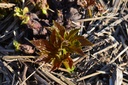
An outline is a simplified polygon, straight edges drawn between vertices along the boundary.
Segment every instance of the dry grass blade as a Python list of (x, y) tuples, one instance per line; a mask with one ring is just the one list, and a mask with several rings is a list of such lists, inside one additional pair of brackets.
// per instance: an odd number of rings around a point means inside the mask
[(51, 85), (47, 82), (41, 77), (37, 74), (35, 73), (34, 75), (36, 78), (41, 84), (42, 85)]
[[(22, 75), (22, 81), (26, 80), (26, 76), (28, 68), (28, 67), (25, 63), (24, 65), (24, 69)], [(26, 81), (24, 84), (25, 85), (27, 85)]]
[(64, 76), (60, 74), (58, 74), (54, 72), (51, 72), (54, 74), (60, 77), (60, 79), (67, 83), (69, 85), (75, 85), (75, 84)]
[(62, 81), (50, 73), (47, 69), (43, 68), (41, 69), (44, 74), (48, 77), (56, 82), (61, 85), (68, 85)]
[(105, 32), (107, 31), (105, 30), (110, 30), (110, 27), (113, 27), (119, 24), (124, 20), (127, 20), (128, 19), (128, 15), (123, 16), (125, 17), (119, 19), (112, 23), (108, 26), (106, 27), (98, 33), (95, 34), (100, 35), (104, 33)]
[(16, 78), (15, 74), (13, 75), (12, 84), (10, 85), (14, 85), (15, 81), (15, 76)]
[(88, 55), (86, 55), (82, 56), (80, 59), (76, 60), (73, 64), (74, 64), (74, 66), (78, 63), (82, 61), (83, 59), (88, 57)]
[(8, 61), (13, 60), (11, 61), (15, 60), (26, 59), (31, 59), (29, 58), (34, 59), (38, 57), (36, 56), (3, 56), (3, 58), (2, 59), (6, 61)]
[(92, 18), (84, 19), (77, 20), (76, 22), (85, 22), (94, 20), (98, 20), (108, 18), (110, 19), (114, 18), (118, 18), (113, 16), (115, 15), (111, 16), (105, 16)]
[(93, 56), (94, 56), (103, 52), (105, 52), (110, 49), (114, 47), (117, 47), (118, 43), (114, 43), (114, 44), (107, 47), (102, 50), (99, 51), (93, 54)]
[(128, 47), (127, 47), (119, 53), (114, 59), (109, 62), (109, 64), (113, 63), (114, 61), (120, 57), (121, 57), (122, 54), (128, 50)]
[(99, 0), (99, 1), (102, 5), (104, 9), (107, 9), (108, 8), (107, 5), (106, 6), (103, 0)]
[(98, 71), (96, 72), (91, 74), (80, 78), (76, 80), (78, 81), (77, 82), (81, 81), (88, 78), (101, 74), (106, 74), (106, 72), (102, 71)]
[[(32, 73), (27, 77), (26, 79), (25, 77), (25, 81), (24, 79), (20, 85), (24, 85), (27, 80), (35, 74), (35, 78), (36, 77), (38, 77), (35, 73), (37, 72), (35, 71), (34, 71), (31, 69), (28, 70)], [(42, 68), (41, 67), (45, 64), (43, 64), (41, 65), (36, 69)], [(34, 72), (32, 72), (32, 71), (33, 71)], [(41, 78), (39, 78), (39, 79), (40, 79)], [(43, 81), (42, 80), (42, 82), (43, 82)]]
[[(48, 82), (36, 73), (33, 74), (33, 75), (37, 80), (37, 81), (41, 83), (39, 84), (46, 85), (50, 85)], [(29, 72), (35, 71), (31, 68), (30, 67)], [(22, 85), (24, 85), (23, 82)], [(25, 83), (25, 82), (24, 81), (24, 83)]]
[(113, 9), (113, 13), (117, 13), (118, 9), (119, 11), (119, 7), (121, 4), (121, 0), (115, 0)]
[(114, 84), (112, 85), (122, 85), (123, 79), (123, 74), (121, 70), (117, 67), (118, 68), (115, 68), (112, 78), (113, 78), (113, 82)]
[[(120, 38), (124, 48), (128, 47), (127, 46), (125, 43), (125, 38), (124, 40), (123, 36), (120, 36)], [(127, 57), (128, 60), (128, 50), (126, 51)]]

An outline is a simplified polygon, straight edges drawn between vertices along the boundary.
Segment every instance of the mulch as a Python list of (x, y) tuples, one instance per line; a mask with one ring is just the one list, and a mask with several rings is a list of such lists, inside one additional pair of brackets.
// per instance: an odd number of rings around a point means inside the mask
[[(26, 6), (30, 9), (31, 13), (35, 13), (41, 21), (43, 27), (52, 26), (52, 21), (54, 20), (64, 26), (67, 30), (71, 30), (71, 28), (78, 28), (80, 29), (78, 34), (83, 36), (93, 43), (93, 46), (87, 46), (82, 48), (85, 54), (86, 55), (82, 56), (76, 54), (72, 54), (71, 56), (74, 62), (75, 70), (70, 74), (65, 68), (61, 67), (57, 70), (51, 72), (52, 65), (49, 63), (42, 63), (39, 65), (34, 64), (33, 61), (39, 56), (35, 55), (25, 54), (22, 52), (17, 52), (13, 45), (13, 40), (15, 39), (23, 43), (28, 42), (33, 37), (37, 38), (41, 38), (32, 34), (32, 30), (26, 25), (21, 25), (21, 20), (18, 18), (13, 16), (14, 12), (13, 10), (15, 6), (21, 6), (16, 4), (11, 4), (7, 5), (6, 3), (0, 3), (0, 8), (8, 10), (8, 14), (2, 18), (0, 18), (0, 85), (127, 85), (128, 83), (128, 26), (128, 0), (96, 0), (96, 3), (99, 3), (93, 5), (90, 3), (91, 6), (86, 7), (82, 4), (88, 0), (48, 0), (49, 7), (52, 11), (48, 10), (48, 16), (44, 15), (36, 8), (34, 8), (33, 4), (26, 0), (24, 6)], [(88, 9), (92, 9), (92, 14), (89, 14)], [(56, 14), (59, 13), (59, 16)]]

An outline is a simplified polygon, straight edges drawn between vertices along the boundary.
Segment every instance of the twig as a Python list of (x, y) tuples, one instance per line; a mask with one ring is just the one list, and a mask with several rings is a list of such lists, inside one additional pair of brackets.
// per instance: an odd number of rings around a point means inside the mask
[(113, 9), (113, 13), (117, 13), (118, 9), (119, 11), (119, 7), (121, 4), (121, 0), (115, 0)]
[[(22, 79), (23, 81), (26, 80), (26, 75), (28, 68), (28, 67), (24, 62), (24, 69), (22, 75)], [(27, 85), (26, 81), (24, 84), (25, 85)]]
[(112, 77), (113, 75), (112, 79), (113, 78), (114, 85), (122, 85), (123, 77), (122, 69), (121, 71), (117, 66), (116, 69), (114, 71)]
[(12, 12), (0, 23), (0, 27), (3, 23), (4, 25), (5, 26), (1, 27), (0, 31), (5, 27), (7, 23), (6, 22), (10, 21), (8, 20), (12, 18), (13, 12)]
[[(38, 81), (43, 85), (48, 85), (50, 84), (46, 81), (36, 73), (33, 74), (33, 75), (37, 80)], [(33, 72), (33, 69), (31, 68), (28, 69), (29, 72)]]
[(75, 65), (83, 60), (83, 59), (88, 57), (88, 55), (85, 55), (79, 59), (76, 61), (75, 61), (73, 65), (75, 66)]
[(122, 15), (125, 9), (126, 8), (128, 7), (126, 7), (127, 5), (128, 0), (125, 0), (122, 8), (120, 8), (121, 10)]
[(15, 74), (13, 74), (12, 84), (10, 85), (14, 85), (15, 79)]
[(108, 8), (107, 5), (106, 6), (103, 0), (99, 0), (99, 1), (102, 5), (104, 9), (107, 9)]
[(121, 56), (124, 52), (128, 50), (128, 47), (127, 47), (117, 55), (116, 58), (115, 58), (110, 62), (108, 63), (111, 64), (112, 63)]
[(117, 47), (118, 43), (116, 43), (112, 44), (112, 45), (105, 48), (93, 54), (93, 56), (94, 56), (101, 53), (106, 51), (114, 47)]
[(46, 79), (46, 82), (47, 80), (50, 84), (50, 79), (47, 79), (49, 78), (45, 76), (42, 72), (43, 71), (37, 70), (35, 71), (44, 78)]
[(37, 72), (35, 71), (31, 73), (20, 85), (24, 85), (25, 82), (32, 76)]
[[(37, 72), (35, 71), (33, 71), (21, 84), (22, 85), (32, 76)], [(43, 65), (39, 65), (41, 66), (36, 69), (38, 69), (44, 65), (42, 64)]]
[(56, 77), (50, 73), (49, 72), (47, 69), (43, 68), (41, 69), (44, 74), (48, 77), (56, 82), (61, 85), (66, 85), (66, 84)]
[(76, 85), (74, 83), (61, 74), (60, 74), (53, 72), (52, 73), (60, 77), (61, 79), (62, 80), (68, 84), (69, 85)]
[(110, 30), (110, 27), (113, 27), (117, 25), (118, 24), (119, 24), (124, 20), (128, 19), (128, 15), (124, 16), (124, 17), (119, 19), (112, 23), (108, 26), (99, 32), (95, 34), (97, 35), (101, 35), (107, 31), (105, 30)]
[[(125, 43), (125, 39), (124, 41), (123, 36), (120, 35), (120, 38), (122, 42), (122, 44), (124, 48), (128, 47)], [(128, 61), (128, 50), (126, 51), (127, 59)]]
[(28, 59), (32, 58), (33, 59), (37, 58), (37, 56), (5, 56), (1, 59), (6, 60), (11, 60), (24, 59)]

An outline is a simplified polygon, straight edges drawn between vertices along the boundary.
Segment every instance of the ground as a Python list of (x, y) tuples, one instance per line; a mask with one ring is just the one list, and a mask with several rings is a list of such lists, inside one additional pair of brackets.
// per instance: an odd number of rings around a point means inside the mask
[[(26, 0), (24, 3), (24, 0), (19, 1), (15, 0), (1, 0), (0, 3), (0, 85), (127, 85), (128, 81), (128, 63), (127, 65), (128, 57), (128, 1), (126, 0), (66, 0)], [(53, 67), (52, 63), (43, 61), (44, 57), (41, 57), (38, 51), (43, 50), (43, 47), (40, 48), (40, 43), (36, 42), (36, 44), (31, 42), (42, 39), (48, 41), (50, 40), (50, 35), (52, 34), (51, 27), (55, 25), (53, 22), (59, 23), (60, 26), (64, 26), (65, 30), (68, 32), (75, 29), (79, 29), (77, 35), (82, 36), (88, 40), (88, 41), (94, 45), (90, 46), (84, 46), (80, 49), (84, 52), (84, 55), (80, 55), (76, 53), (70, 53), (70, 57), (73, 61), (74, 68), (70, 73), (63, 65), (59, 66), (57, 63), (58, 69), (51, 70)], [(18, 7), (21, 11), (19, 13)], [(39, 55), (41, 58), (38, 59)], [(40, 61), (42, 62), (35, 62)]]

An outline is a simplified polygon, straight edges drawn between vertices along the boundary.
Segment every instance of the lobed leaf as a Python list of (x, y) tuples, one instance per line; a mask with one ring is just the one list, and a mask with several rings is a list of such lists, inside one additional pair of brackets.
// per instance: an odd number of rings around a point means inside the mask
[(24, 15), (29, 12), (28, 6), (27, 8), (26, 6), (23, 10), (23, 15)]
[(75, 37), (79, 30), (80, 29), (74, 29), (69, 32), (70, 33), (65, 34), (65, 39), (70, 41), (74, 40)]
[(54, 47), (55, 46), (58, 44), (56, 35), (56, 31), (54, 30), (52, 30), (49, 40), (52, 44), (53, 42)]
[(80, 44), (81, 42), (81, 46), (92, 46), (93, 44), (88, 40), (82, 36), (77, 36), (76, 39), (79, 40)]
[(72, 53), (72, 51), (75, 53), (77, 53), (83, 56), (84, 54), (84, 53), (81, 48), (82, 47), (70, 46), (69, 47), (69, 51), (70, 49)]
[(35, 47), (39, 50), (45, 50), (46, 48), (44, 43), (42, 39), (38, 39), (40, 40), (32, 40), (31, 43), (35, 46), (37, 46)]
[(25, 16), (24, 18), (23, 16), (23, 22), (22, 20), (21, 24), (27, 24), (30, 19), (30, 17), (29, 16)]
[(62, 26), (58, 23), (54, 21), (53, 22), (54, 26), (58, 29), (55, 30), (58, 30), (59, 34), (63, 37), (61, 38), (64, 38), (65, 29), (64, 26)]

